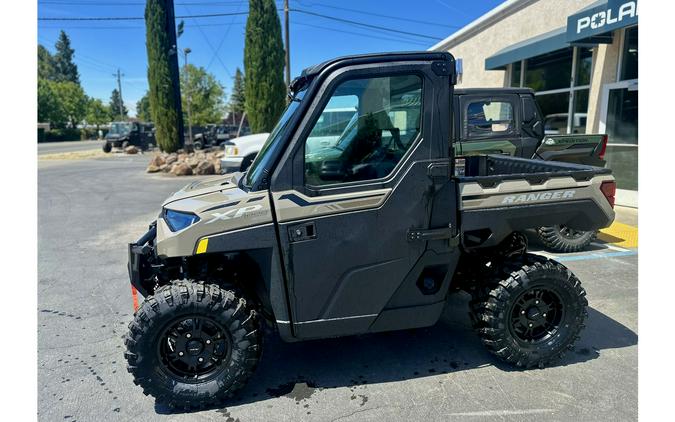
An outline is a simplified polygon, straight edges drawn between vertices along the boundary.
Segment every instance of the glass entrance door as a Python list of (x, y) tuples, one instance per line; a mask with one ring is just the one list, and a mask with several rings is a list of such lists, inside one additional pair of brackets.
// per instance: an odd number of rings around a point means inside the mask
[(600, 132), (606, 132), (609, 138), (606, 153), (607, 166), (612, 169), (617, 182), (617, 188), (638, 191), (638, 95), (637, 80), (632, 81), (625, 81), (605, 86), (604, 94), (606, 115), (601, 122)]

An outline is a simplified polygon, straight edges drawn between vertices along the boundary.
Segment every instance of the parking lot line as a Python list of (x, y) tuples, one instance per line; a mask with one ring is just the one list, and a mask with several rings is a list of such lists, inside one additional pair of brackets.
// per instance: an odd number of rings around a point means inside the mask
[(601, 230), (598, 236), (598, 239), (606, 243), (621, 247), (630, 249), (638, 247), (638, 229), (637, 227), (621, 223), (616, 221), (609, 227)]
[(617, 251), (618, 252), (598, 253), (590, 253), (581, 255), (563, 256), (558, 255), (554, 259), (561, 262), (577, 261), (586, 260), (601, 259), (619, 257), (637, 255), (639, 251), (635, 250), (628, 250), (623, 252)]

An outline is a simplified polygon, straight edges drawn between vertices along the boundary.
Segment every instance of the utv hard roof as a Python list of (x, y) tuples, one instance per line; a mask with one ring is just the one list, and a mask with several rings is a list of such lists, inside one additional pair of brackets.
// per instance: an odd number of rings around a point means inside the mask
[(407, 52), (392, 52), (372, 53), (338, 57), (304, 69), (299, 77), (295, 78), (291, 83), (289, 87), (291, 92), (296, 92), (315, 76), (325, 69), (329, 66), (339, 63), (344, 66), (356, 64), (366, 64), (374, 62), (391, 62), (405, 60), (433, 60), (454, 61), (454, 57), (448, 52), (412, 51)]
[(534, 94), (534, 90), (527, 88), (514, 88), (508, 87), (504, 88), (498, 87), (493, 88), (467, 88), (455, 89), (454, 92), (455, 95), (480, 95), (484, 94), (488, 95), (509, 94)]

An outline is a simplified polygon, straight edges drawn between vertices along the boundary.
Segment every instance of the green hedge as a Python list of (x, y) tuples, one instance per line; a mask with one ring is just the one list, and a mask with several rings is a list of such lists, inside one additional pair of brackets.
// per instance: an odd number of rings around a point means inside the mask
[[(96, 129), (79, 129), (67, 128), (65, 129), (52, 129), (45, 132), (41, 129), (38, 129), (38, 142), (48, 142), (71, 141), (94, 139), (98, 139), (98, 133)], [(103, 137), (107, 133), (107, 129), (102, 128)]]

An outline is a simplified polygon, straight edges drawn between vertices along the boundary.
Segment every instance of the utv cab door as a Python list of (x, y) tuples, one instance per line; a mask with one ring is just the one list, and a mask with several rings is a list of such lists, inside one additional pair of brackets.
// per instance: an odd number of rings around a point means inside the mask
[[(459, 254), (451, 238), (457, 225), (456, 186), (449, 176), (452, 171), (449, 141), (451, 82), (454, 63), (451, 56), (434, 56), (447, 60), (415, 59), (359, 63), (356, 58), (338, 68), (330, 67), (319, 74), (314, 94), (303, 100), (311, 102), (270, 182), (286, 278), (293, 336), (300, 339), (345, 335), (432, 325), (439, 318)], [(342, 132), (329, 147), (317, 148), (313, 138), (322, 136), (326, 129), (324, 123), (328, 114)], [(354, 111), (341, 114), (337, 120), (334, 109)]]
[(485, 95), (467, 94), (459, 97), (458, 105), (459, 109), (457, 126), (459, 130), (460, 147), (461, 155), (486, 154), (503, 154), (520, 157), (523, 144), (520, 134), (520, 122), (519, 118), (520, 108), (520, 97), (516, 94)]

